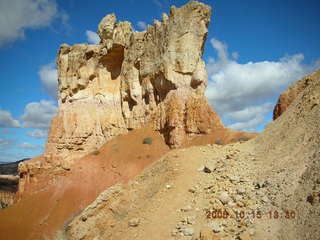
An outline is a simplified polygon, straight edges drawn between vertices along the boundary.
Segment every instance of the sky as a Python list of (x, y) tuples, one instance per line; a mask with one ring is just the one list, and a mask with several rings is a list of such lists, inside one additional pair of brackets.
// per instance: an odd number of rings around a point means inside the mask
[[(210, 103), (219, 114), (224, 124), (234, 129), (248, 131), (262, 131), (272, 118), (272, 111), (278, 97), (283, 90), (306, 74), (320, 67), (320, 33), (319, 29), (320, 17), (320, 0), (270, 0), (266, 1), (246, 0), (203, 0), (202, 2), (212, 6), (213, 11), (203, 58), (205, 60), (209, 78), (206, 94)], [(135, 30), (142, 31), (156, 19), (160, 20), (163, 12), (168, 13), (171, 5), (179, 7), (188, 2), (184, 0), (93, 0), (89, 1), (79, 0), (0, 0), (0, 68), (1, 90), (0, 99), (0, 161), (14, 161), (43, 153), (51, 118), (57, 114), (57, 72), (55, 60), (59, 46), (63, 43), (73, 44), (80, 43), (98, 43), (99, 38), (96, 32), (100, 20), (109, 13), (115, 13), (119, 21), (130, 20)]]

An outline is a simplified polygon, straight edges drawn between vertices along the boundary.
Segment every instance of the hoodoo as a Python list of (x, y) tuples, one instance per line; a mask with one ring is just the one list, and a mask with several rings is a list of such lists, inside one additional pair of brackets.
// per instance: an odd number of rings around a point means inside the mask
[[(157, 20), (143, 32), (135, 32), (129, 22), (118, 22), (114, 13), (104, 17), (98, 27), (100, 44), (80, 44), (72, 45), (62, 44), (57, 55), (59, 106), (58, 114), (52, 120), (44, 154), (19, 164), (19, 187), (16, 204), (5, 210), (0, 219), (5, 225), (0, 225), (0, 237), (9, 235), (16, 239), (38, 239), (44, 236), (51, 238), (69, 221), (97, 198), (102, 191), (118, 183), (127, 182), (139, 174), (147, 167), (160, 159), (171, 149), (195, 145), (214, 144), (220, 145), (241, 140), (248, 140), (258, 134), (235, 131), (225, 127), (206, 99), (205, 94), (208, 77), (202, 57), (211, 15), (211, 7), (196, 1), (191, 1), (180, 8), (171, 7), (169, 15), (163, 14), (161, 22)], [(31, 215), (28, 210), (35, 202), (39, 203)], [(148, 144), (143, 144), (145, 138), (150, 140)], [(18, 232), (15, 225), (19, 225)]]
[(137, 32), (132, 29), (131, 22), (117, 22), (115, 14), (110, 14), (103, 18), (99, 25), (98, 30), (101, 41), (98, 45), (79, 44), (71, 46), (64, 44), (60, 47), (57, 61), (59, 80), (59, 112), (52, 122), (45, 153), (48, 158), (75, 158), (81, 156), (98, 148), (107, 141), (119, 135), (125, 134), (134, 129), (138, 129), (148, 125), (162, 134), (167, 144), (172, 148), (180, 147), (194, 136), (209, 134), (218, 131), (227, 132), (216, 113), (212, 109), (204, 95), (208, 77), (202, 57), (211, 14), (211, 8), (204, 4), (194, 1), (180, 8), (172, 7), (169, 16), (164, 13), (162, 22), (155, 20), (153, 26), (149, 26), (145, 32)]

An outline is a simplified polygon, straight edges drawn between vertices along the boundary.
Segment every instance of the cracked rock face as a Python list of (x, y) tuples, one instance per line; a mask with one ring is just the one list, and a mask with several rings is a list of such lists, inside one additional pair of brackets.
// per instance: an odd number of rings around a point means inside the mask
[(147, 125), (151, 125), (164, 136), (166, 143), (171, 147), (180, 147), (191, 136), (209, 133), (219, 128), (224, 128), (219, 118), (209, 105), (204, 95), (207, 82), (207, 74), (204, 61), (201, 59), (206, 38), (211, 14), (211, 7), (198, 2), (193, 1), (180, 8), (172, 7), (168, 16), (164, 13), (162, 22), (155, 20), (154, 25), (149, 27), (143, 32), (133, 32), (130, 22), (117, 22), (114, 13), (104, 17), (98, 27), (98, 31), (101, 41), (98, 45), (79, 44), (71, 46), (64, 44), (60, 47), (57, 60), (59, 79), (59, 112), (52, 122), (45, 153), (47, 157), (53, 156), (68, 157), (72, 151), (72, 156), (81, 155), (96, 149), (113, 137), (126, 133), (131, 130), (141, 128)]

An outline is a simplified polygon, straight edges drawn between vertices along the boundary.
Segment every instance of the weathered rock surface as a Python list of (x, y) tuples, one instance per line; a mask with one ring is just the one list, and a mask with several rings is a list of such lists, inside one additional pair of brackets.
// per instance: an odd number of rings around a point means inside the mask
[[(46, 147), (45, 155), (34, 158), (19, 165), (19, 203), (6, 210), (6, 215), (0, 216), (0, 221), (7, 223), (0, 226), (0, 236), (11, 236), (15, 239), (37, 239), (39, 235), (51, 234), (82, 209), (96, 198), (101, 191), (112, 185), (132, 178), (147, 166), (160, 158), (168, 150), (168, 145), (173, 148), (186, 145), (198, 145), (210, 143), (224, 144), (252, 138), (255, 134), (246, 134), (225, 128), (204, 97), (204, 91), (207, 84), (207, 74), (201, 57), (210, 17), (210, 7), (194, 1), (181, 8), (171, 8), (170, 16), (164, 15), (161, 24), (158, 20), (144, 32), (133, 32), (129, 22), (116, 23), (116, 17), (112, 14), (105, 17), (100, 24), (98, 31), (102, 42), (97, 45), (80, 44), (71, 46), (65, 44), (61, 46), (57, 60), (59, 72), (59, 114), (53, 119)], [(16, 226), (5, 220), (17, 214), (23, 223), (16, 224), (22, 227), (17, 231)], [(160, 182), (167, 192), (176, 192), (176, 186), (168, 181)], [(36, 207), (37, 214), (32, 214), (28, 211), (21, 212), (22, 208), (28, 210), (33, 206), (35, 201), (40, 204)], [(126, 141), (122, 149), (112, 143)], [(141, 224), (130, 229), (141, 229), (145, 219), (141, 219)], [(133, 215), (126, 223), (133, 219), (137, 217)], [(191, 227), (185, 234), (191, 234)], [(54, 206), (49, 211), (47, 206)]]
[(320, 81), (320, 70), (311, 73), (307, 75), (300, 80), (296, 82), (281, 94), (275, 107), (274, 106), (273, 115), (273, 120), (277, 119), (284, 112), (285, 112), (290, 105), (297, 97), (301, 92), (309, 86), (312, 81)]
[(154, 25), (149, 27), (143, 32), (133, 32), (130, 22), (117, 22), (114, 14), (107, 15), (99, 25), (98, 32), (102, 42), (97, 45), (78, 44), (73, 46), (63, 44), (60, 48), (57, 61), (59, 77), (59, 112), (52, 122), (45, 153), (47, 157), (54, 156), (62, 156), (69, 159), (71, 152), (73, 158), (96, 149), (108, 140), (114, 137), (150, 124), (163, 135), (168, 145), (172, 147), (181, 147), (188, 138), (196, 135), (207, 134), (218, 129), (224, 128), (218, 116), (212, 109), (205, 98), (204, 93), (207, 83), (207, 75), (204, 62), (201, 58), (208, 30), (211, 12), (210, 6), (194, 1), (180, 8), (172, 7), (168, 16), (164, 13), (162, 22), (155, 20)]
[[(318, 239), (320, 232), (319, 226), (320, 216), (320, 151), (320, 131), (318, 121), (320, 114), (320, 81), (314, 79), (295, 99), (281, 118), (270, 123), (265, 131), (251, 141), (222, 146), (215, 144), (171, 151), (127, 184), (121, 184), (108, 189), (83, 211), (73, 219), (62, 231), (68, 239), (132, 239), (132, 235), (139, 239), (148, 239), (152, 236), (157, 236), (157, 239), (191, 239), (191, 234), (194, 239), (232, 239), (253, 240), (270, 239), (285, 240), (300, 239), (309, 240)], [(126, 222), (132, 218), (144, 219), (137, 228), (129, 228)], [(206, 173), (197, 170), (199, 165), (210, 166), (212, 173)], [(168, 192), (164, 185), (168, 183), (173, 186)], [(190, 215), (193, 220), (191, 224), (188, 220)]]

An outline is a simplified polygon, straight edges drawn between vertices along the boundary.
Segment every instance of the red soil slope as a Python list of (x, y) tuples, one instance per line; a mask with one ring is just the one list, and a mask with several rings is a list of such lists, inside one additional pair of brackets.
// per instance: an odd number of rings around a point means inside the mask
[[(46, 168), (42, 155), (29, 161), (35, 164), (39, 163), (39, 166), (30, 176), (23, 187), (22, 195), (18, 196), (22, 199), (18, 203), (5, 210), (0, 212), (0, 239), (20, 240), (51, 239), (59, 229), (62, 229), (64, 225), (89, 204), (94, 201), (99, 194), (107, 188), (119, 182), (125, 182), (137, 175), (146, 167), (158, 159), (170, 150), (159, 133), (147, 127), (139, 130), (135, 130), (126, 135), (117, 137), (107, 143), (98, 151), (92, 153), (74, 162), (69, 170)], [(229, 130), (231, 129), (221, 128), (208, 135), (200, 136), (195, 136), (184, 144), (185, 146), (210, 144), (215, 143), (224, 144), (237, 141), (243, 139), (247, 140), (256, 136), (254, 133), (245, 133)], [(152, 137), (152, 144), (143, 144), (143, 139), (147, 137)]]
[[(145, 128), (139, 130), (133, 131), (127, 135), (118, 137), (105, 144), (100, 150), (80, 159), (73, 164), (70, 171), (65, 171), (58, 176), (51, 177), (51, 184), (47, 184), (48, 180), (45, 176), (39, 177), (32, 184), (34, 189), (29, 194), (16, 204), (7, 209), (0, 212), (0, 239), (20, 240), (37, 239), (42, 239), (45, 237), (52, 237), (58, 229), (62, 228), (65, 223), (89, 204), (96, 199), (99, 193), (117, 182), (127, 181), (136, 175), (143, 169), (169, 151), (169, 149), (160, 135), (149, 128)], [(147, 137), (152, 137), (152, 144), (143, 144), (143, 139)]]

